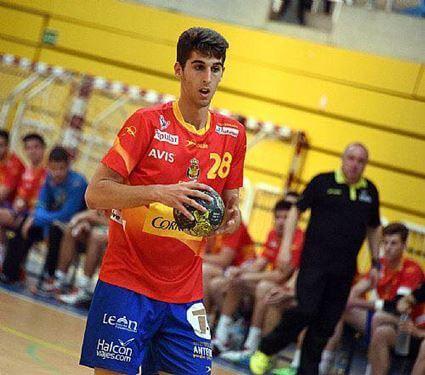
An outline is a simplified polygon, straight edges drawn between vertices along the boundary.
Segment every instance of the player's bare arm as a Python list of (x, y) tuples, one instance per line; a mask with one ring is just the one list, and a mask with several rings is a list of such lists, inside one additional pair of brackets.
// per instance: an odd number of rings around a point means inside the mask
[(347, 303), (347, 307), (352, 308), (362, 308), (366, 309), (373, 310), (375, 305), (375, 301), (368, 301), (363, 297), (365, 293), (369, 292), (372, 288), (372, 284), (370, 279), (364, 278), (357, 282), (351, 290), (349, 298)]
[(284, 233), (283, 238), (279, 252), (278, 257), (278, 264), (280, 268), (284, 269), (289, 262), (290, 264), (291, 258), (291, 251), (290, 251), (295, 233), (300, 213), (295, 205), (291, 207), (289, 212), (288, 217), (286, 221)]
[[(368, 227), (367, 232), (367, 236), (369, 248), (371, 254), (372, 264), (379, 258), (379, 245), (382, 238), (382, 226), (375, 227), (377, 228)], [(377, 284), (379, 276), (379, 272), (376, 267), (372, 267), (370, 272), (370, 276), (372, 283), (373, 288)]]
[(100, 164), (89, 184), (85, 195), (86, 201), (89, 208), (102, 210), (140, 207), (154, 202), (158, 202), (170, 207), (178, 209), (187, 217), (192, 220), (193, 218), (189, 211), (185, 208), (184, 204), (189, 205), (205, 213), (206, 209), (191, 198), (197, 197), (204, 200), (211, 201), (211, 198), (200, 190), (211, 190), (211, 188), (205, 184), (194, 182), (185, 182), (177, 184), (165, 185), (158, 185), (134, 186), (126, 185), (123, 177), (116, 172), (102, 164)]
[(239, 189), (230, 189), (223, 191), (223, 200), (225, 204), (226, 208), (225, 220), (222, 226), (215, 234), (229, 234), (234, 232), (239, 226), (241, 222), (241, 213), (239, 207)]

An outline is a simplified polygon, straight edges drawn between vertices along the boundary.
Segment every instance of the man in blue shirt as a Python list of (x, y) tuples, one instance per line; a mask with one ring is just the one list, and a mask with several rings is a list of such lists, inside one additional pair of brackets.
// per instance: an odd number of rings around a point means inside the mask
[(29, 250), (34, 243), (48, 238), (48, 252), (38, 287), (42, 289), (43, 285), (42, 281), (53, 276), (56, 268), (63, 227), (72, 217), (76, 213), (85, 208), (84, 196), (87, 185), (86, 178), (70, 169), (70, 158), (66, 150), (61, 147), (56, 147), (49, 153), (48, 166), (48, 174), (46, 180), (41, 189), (36, 207), (33, 214), (26, 219), (21, 228), (17, 230), (14, 237), (8, 243), (7, 250), (0, 277), (0, 281), (10, 283), (18, 281), (21, 267), (27, 256)]

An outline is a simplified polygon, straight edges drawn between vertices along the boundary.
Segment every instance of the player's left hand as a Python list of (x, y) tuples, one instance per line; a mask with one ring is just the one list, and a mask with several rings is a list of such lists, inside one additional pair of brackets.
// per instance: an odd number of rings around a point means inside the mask
[(225, 215), (224, 222), (220, 228), (214, 234), (228, 234), (232, 233), (237, 230), (241, 223), (241, 213), (239, 208), (237, 204), (238, 198), (232, 195), (226, 204), (226, 211)]

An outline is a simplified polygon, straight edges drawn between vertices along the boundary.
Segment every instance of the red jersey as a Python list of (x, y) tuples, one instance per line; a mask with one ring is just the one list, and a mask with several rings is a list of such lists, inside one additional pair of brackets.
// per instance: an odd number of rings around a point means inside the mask
[(21, 160), (13, 153), (7, 153), (4, 159), (0, 161), (0, 185), (4, 185), (11, 190), (8, 199), (11, 203), (15, 196), (17, 187), (21, 179), (21, 177), (24, 171), (25, 167)]
[(380, 298), (386, 300), (390, 300), (396, 297), (398, 289), (402, 287), (412, 290), (416, 289), (424, 280), (424, 275), (420, 266), (415, 261), (408, 259), (403, 259), (399, 268), (394, 270), (388, 267), (385, 257), (380, 260), (381, 264), (380, 276), (377, 287), (377, 291)]
[(26, 167), (21, 180), (18, 186), (16, 197), (22, 199), (26, 202), (27, 209), (32, 209), (37, 201), (39, 191), (44, 182), (47, 172), (45, 166), (35, 167), (30, 166)]
[[(118, 134), (112, 147), (102, 161), (108, 167), (120, 174), (129, 185), (176, 184), (182, 181), (196, 181), (212, 186), (220, 195), (224, 190), (241, 188), (243, 181), (243, 166), (246, 147), (246, 136), (244, 127), (234, 119), (215, 113), (209, 112), (206, 128), (198, 130), (190, 124), (185, 122), (176, 102), (160, 105), (135, 112), (126, 122)], [(100, 280), (138, 292), (156, 300), (177, 303), (186, 303), (202, 298), (202, 261), (199, 254), (205, 241), (201, 238), (191, 236), (178, 229), (173, 217), (172, 209), (159, 203), (155, 203), (145, 206), (115, 211), (111, 217), (108, 246), (103, 261), (100, 273)]]
[(413, 322), (418, 328), (425, 329), (425, 303), (421, 303), (415, 306), (414, 307), (411, 316)]
[[(279, 251), (281, 243), (282, 238), (279, 238), (275, 230), (274, 229), (269, 232), (261, 257), (266, 258), (271, 265), (273, 269), (277, 267), (277, 258)], [(291, 265), (296, 269), (298, 269), (300, 265), (302, 251), (304, 239), (304, 233), (300, 228), (296, 228), (291, 249)]]
[(239, 266), (246, 261), (255, 258), (255, 248), (254, 243), (249, 234), (246, 225), (242, 223), (237, 230), (233, 233), (224, 237), (222, 242), (222, 246), (230, 248), (235, 251), (235, 253), (232, 264), (234, 266)]

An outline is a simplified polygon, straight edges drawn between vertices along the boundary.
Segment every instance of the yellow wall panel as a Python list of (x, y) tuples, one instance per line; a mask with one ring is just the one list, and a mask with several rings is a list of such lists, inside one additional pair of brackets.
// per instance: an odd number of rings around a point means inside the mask
[[(5, 0), (12, 5), (16, 4), (61, 17), (72, 18), (88, 23), (106, 26), (138, 34), (153, 39), (165, 41), (169, 44), (174, 45), (178, 36), (184, 29), (196, 25), (211, 27), (223, 33), (230, 42), (232, 55), (239, 58), (294, 71), (303, 74), (317, 75), (330, 78), (407, 94), (412, 94), (420, 66), (419, 64), (335, 48), (261, 31), (247, 29), (235, 26), (165, 11), (146, 6), (112, 0), (95, 1), (77, 0), (48, 1), (44, 0)], [(247, 41), (251, 47), (247, 49)], [(255, 57), (251, 54), (255, 50)], [(331, 64), (333, 69), (328, 69)]]
[(424, 68), (422, 72), (421, 77), (418, 88), (417, 93), (417, 95), (423, 97), (421, 98), (425, 98), (425, 66), (424, 64)]
[(36, 48), (25, 45), (12, 42), (8, 40), (2, 39), (0, 36), (0, 52), (2, 53), (6, 53), (23, 57), (26, 57), (30, 59), (34, 59), (35, 58)]
[(384, 207), (382, 207), (381, 210), (381, 216), (390, 221), (400, 221), (414, 223), (416, 224), (425, 226), (425, 218), (420, 216), (412, 215), (407, 213), (392, 209)]
[(311, 110), (320, 111), (358, 121), (372, 122), (383, 127), (403, 130), (409, 132), (425, 135), (424, 121), (425, 117), (425, 103), (418, 101), (384, 94), (307, 77), (300, 77), (272, 69), (232, 60), (223, 82), (223, 85), (235, 90), (299, 106), (304, 106)]
[[(367, 166), (365, 175), (377, 186), (380, 193), (380, 197), (381, 201), (410, 210), (419, 212), (425, 216), (425, 195), (421, 192), (425, 192), (425, 179), (421, 179), (371, 166)], [(307, 182), (315, 175), (319, 173), (334, 170), (339, 167), (341, 163), (339, 158), (327, 155), (311, 150), (307, 152), (306, 162), (302, 172), (302, 179)]]
[[(222, 86), (230, 89), (296, 105), (304, 106), (312, 110), (318, 110), (360, 121), (372, 122), (387, 127), (425, 135), (425, 129), (419, 119), (425, 118), (425, 103), (403, 98), (383, 94), (308, 77), (302, 77), (266, 67), (255, 66), (255, 64), (232, 60), (228, 71), (223, 79)], [(171, 74), (171, 68), (175, 58), (175, 47), (120, 35), (105, 31), (77, 25), (66, 22), (55, 20), (49, 23), (49, 27), (58, 31), (58, 46), (92, 55), (114, 60), (118, 63), (122, 62), (167, 74)]]
[(113, 80), (117, 80), (131, 84), (138, 85), (142, 88), (155, 90), (162, 93), (177, 95), (179, 91), (179, 83), (175, 80), (171, 80), (157, 76), (149, 75), (144, 73), (122, 68), (116, 66), (98, 62), (67, 54), (47, 49), (41, 51), (40, 60), (52, 64), (56, 64), (71, 70), (75, 70), (80, 72), (103, 77)]
[(49, 28), (56, 30), (58, 33), (58, 41), (57, 46), (116, 61), (130, 64), (163, 73), (172, 74), (172, 67), (175, 61), (175, 47), (165, 45), (130, 37), (115, 34), (115, 33), (61, 21), (54, 20), (49, 23)]
[(39, 41), (43, 23), (43, 17), (41, 16), (23, 12), (7, 8), (0, 6), (0, 34), (37, 43)]
[(220, 108), (226, 108), (236, 113), (240, 113), (246, 116), (255, 116), (261, 114), (261, 120), (273, 121), (278, 124), (284, 124), (294, 129), (305, 130), (309, 142), (312, 146), (335, 152), (340, 153), (347, 144), (357, 140), (365, 143), (370, 149), (371, 160), (391, 166), (424, 174), (423, 161), (425, 157), (425, 141), (417, 138), (394, 134), (344, 121), (330, 118), (319, 114), (315, 114), (266, 102), (218, 91), (214, 99), (214, 105)]

